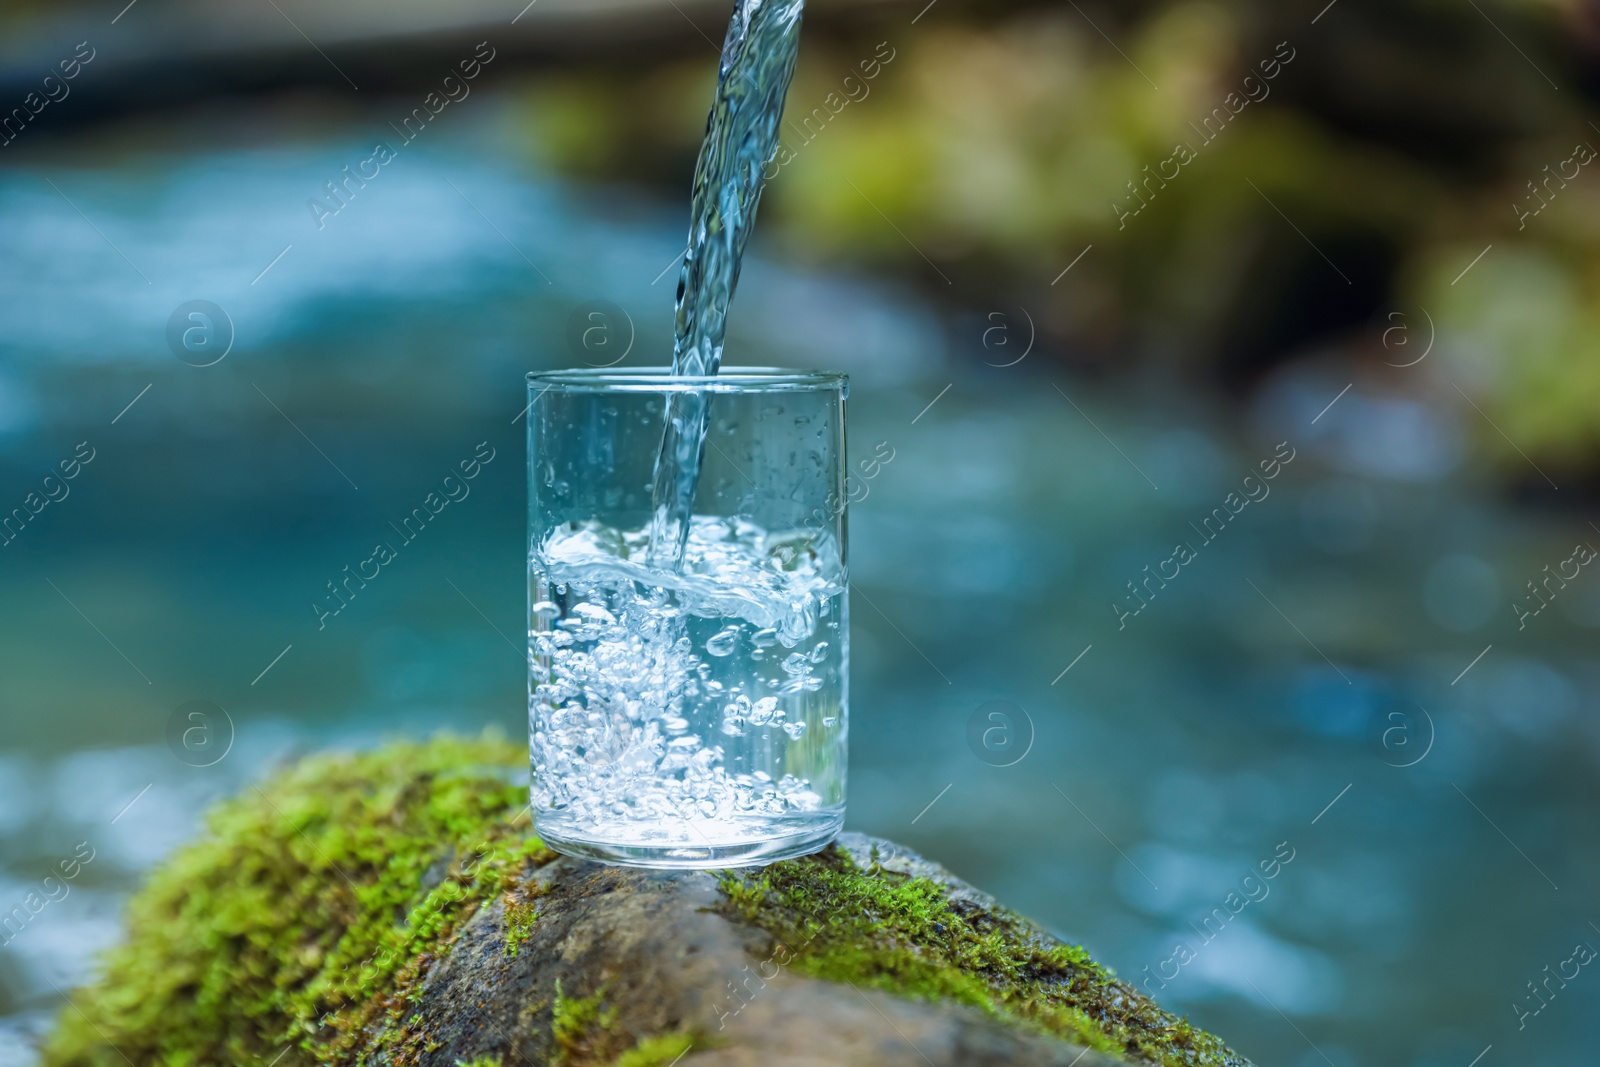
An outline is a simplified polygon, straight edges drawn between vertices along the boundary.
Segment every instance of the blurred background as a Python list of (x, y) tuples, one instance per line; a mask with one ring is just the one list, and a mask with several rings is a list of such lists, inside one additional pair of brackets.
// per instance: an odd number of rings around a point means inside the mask
[[(892, 451), (850, 514), (854, 582), (851, 826), (907, 843), (1074, 941), (1262, 1066), (1589, 1064), (1600, 988), (1574, 948), (1599, 945), (1600, 765), (1600, 574), (1600, 289), (1600, 7), (1580, 0), (1153, 0), (1123, 3), (813, 0), (783, 136), (732, 319), (728, 363), (839, 368), (852, 374), (851, 452)], [(665, 363), (693, 165), (714, 83), (728, 0), (475, 0), (12, 3), (0, 16), (0, 740), (0, 1002), (0, 1066), (17, 1065), (116, 932), (120, 905), (145, 871), (195, 831), (198, 811), (299, 752), (438, 731), (525, 730), (523, 373), (562, 366)], [(493, 456), (471, 488), (334, 617), (309, 607), (479, 447)], [(1288, 854), (1268, 892), (1215, 932), (1247, 873)], [(76, 857), (79, 874), (36, 911), (42, 877)], [(1003, 744), (968, 743), (1003, 721)]]

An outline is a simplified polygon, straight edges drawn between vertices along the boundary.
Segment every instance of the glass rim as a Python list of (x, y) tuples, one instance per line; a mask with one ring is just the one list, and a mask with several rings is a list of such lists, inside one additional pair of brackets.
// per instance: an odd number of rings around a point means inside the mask
[(823, 391), (848, 387), (848, 375), (843, 372), (766, 367), (726, 367), (717, 375), (673, 376), (671, 366), (649, 366), (620, 371), (612, 368), (573, 368), (527, 373), (529, 390), (538, 388), (586, 391), (663, 392), (726, 392)]

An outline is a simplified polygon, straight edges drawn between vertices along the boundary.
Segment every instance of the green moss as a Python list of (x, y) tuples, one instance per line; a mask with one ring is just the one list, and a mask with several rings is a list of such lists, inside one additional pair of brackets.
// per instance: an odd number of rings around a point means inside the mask
[(506, 935), (504, 953), (508, 957), (517, 957), (521, 945), (531, 936), (537, 915), (537, 909), (532, 901), (517, 899), (508, 894), (506, 899), (505, 916)]
[(603, 986), (588, 998), (567, 997), (558, 979), (552, 1010), (551, 1029), (556, 1049), (554, 1064), (558, 1067), (583, 1067), (605, 1065), (612, 1067), (667, 1067), (698, 1041), (704, 1046), (710, 1044), (695, 1030), (677, 1030), (644, 1038), (635, 1044), (633, 1034), (617, 1024), (617, 1010), (606, 1006), (607, 988)]
[(616, 1010), (603, 1008), (604, 988), (588, 998), (570, 998), (565, 996), (558, 978), (552, 1018), (552, 1032), (558, 1045), (566, 1052), (576, 1052), (583, 1048), (596, 1030), (606, 1031), (615, 1023)]
[(456, 1060), (456, 1067), (503, 1067), (500, 1057), (493, 1055), (485, 1055), (468, 1061)]
[(1044, 941), (1026, 921), (1006, 911), (952, 900), (938, 883), (889, 871), (875, 863), (861, 870), (845, 852), (832, 848), (815, 856), (773, 865), (757, 873), (728, 873), (721, 878), (728, 911), (770, 932), (776, 941), (771, 963), (820, 978), (922, 999), (957, 1001), (1013, 1022), (1116, 1055), (1168, 1067), (1212, 1067), (1226, 1062), (1227, 1048), (1216, 1038), (1194, 1029), (1091, 960), (1083, 949)]
[(511, 784), (508, 769), (524, 765), (526, 748), (491, 738), (475, 741), (442, 738), (427, 744), (396, 744), (371, 753), (316, 757), (214, 809), (206, 835), (164, 864), (128, 906), (128, 939), (105, 958), (101, 982), (74, 998), (80, 1010), (65, 1011), (44, 1056), (45, 1067), (106, 1067), (270, 1062), (289, 1046), (302, 1051), (287, 1064), (352, 1062), (363, 1054), (397, 1046), (420, 973), (480, 905), (517, 885), (519, 872), (553, 856), (530, 832), (524, 787)]
[(688, 1032), (679, 1031), (647, 1038), (615, 1060), (612, 1067), (668, 1067), (682, 1057), (694, 1044), (694, 1035)]
[[(74, 995), (45, 1051), (44, 1067), (204, 1067), (223, 1063), (406, 1067), (435, 1046), (420, 1008), (421, 979), (473, 913), (499, 898), (504, 907), (505, 953), (513, 956), (537, 931), (537, 893), (528, 870), (554, 857), (528, 829), (525, 787), (511, 784), (510, 770), (524, 765), (526, 748), (490, 738), (474, 741), (444, 738), (425, 744), (396, 744), (368, 754), (317, 756), (215, 808), (202, 838), (171, 857), (127, 906), (127, 939), (104, 958), (100, 982)], [(1164, 1067), (1213, 1067), (1222, 1062), (1222, 1044), (1169, 1015), (1074, 948), (1047, 942), (1011, 913), (950, 900), (941, 885), (884, 870), (875, 860), (864, 870), (832, 848), (819, 855), (722, 878), (725, 910), (771, 932), (778, 943), (772, 963), (823, 978), (920, 998), (957, 1001), (1011, 1021)], [(561, 1066), (663, 1067), (706, 1036), (684, 1030), (637, 1039), (607, 1003), (605, 986), (575, 998), (558, 986), (551, 1008), (551, 1041)], [(499, 1067), (480, 1058), (463, 1067)]]

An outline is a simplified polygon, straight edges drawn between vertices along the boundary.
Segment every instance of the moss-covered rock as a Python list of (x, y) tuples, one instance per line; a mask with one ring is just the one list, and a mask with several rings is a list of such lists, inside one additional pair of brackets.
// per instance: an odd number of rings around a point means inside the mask
[(712, 1067), (725, 1064), (1055, 1064), (1094, 1067), (1114, 1062), (1249, 1067), (1212, 1036), (1191, 1029), (1089, 959), (935, 866), (887, 843), (848, 833), (820, 855), (740, 872), (645, 872), (555, 856), (531, 834), (524, 788), (513, 783), (526, 751), (504, 742), (444, 739), (361, 754), (318, 756), (214, 810), (205, 835), (165, 864), (128, 906), (128, 938), (107, 956), (99, 982), (74, 996), (45, 1052), (45, 1067), (366, 1064), (495, 1067), (533, 1064)]

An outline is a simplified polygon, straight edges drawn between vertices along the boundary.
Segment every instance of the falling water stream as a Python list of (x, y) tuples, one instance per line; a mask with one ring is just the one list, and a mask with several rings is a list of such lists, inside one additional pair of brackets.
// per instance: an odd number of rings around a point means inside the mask
[[(738, 0), (723, 48), (718, 85), (694, 179), (690, 235), (677, 291), (673, 369), (674, 376), (715, 376), (721, 363), (728, 310), (738, 280), (743, 253), (754, 223), (767, 169), (776, 151), (779, 125), (797, 57), (803, 0)], [(652, 517), (647, 558), (652, 569), (677, 571), (682, 565), (704, 445), (709, 399), (704, 391), (685, 391), (669, 397), (661, 449), (655, 466)]]

